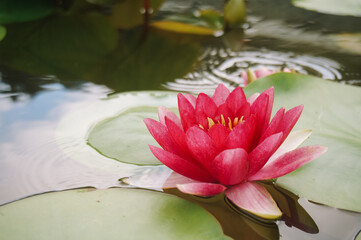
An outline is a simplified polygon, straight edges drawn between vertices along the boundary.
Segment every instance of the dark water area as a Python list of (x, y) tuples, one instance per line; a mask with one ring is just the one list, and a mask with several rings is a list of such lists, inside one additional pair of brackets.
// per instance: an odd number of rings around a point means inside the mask
[[(82, 164), (66, 153), (66, 148), (73, 149), (77, 146), (69, 146), (60, 140), (57, 131), (63, 117), (93, 105), (99, 100), (120, 92), (140, 90), (169, 90), (193, 92), (211, 92), (220, 82), (230, 87), (245, 86), (240, 72), (265, 66), (275, 70), (291, 68), (300, 73), (312, 75), (342, 84), (361, 86), (361, 17), (339, 16), (319, 13), (295, 7), (287, 0), (249, 0), (247, 4), (247, 21), (241, 28), (230, 31), (221, 36), (193, 36), (186, 34), (174, 34), (151, 28), (144, 30), (143, 25), (127, 30), (114, 28), (103, 15), (96, 16), (85, 14), (77, 16), (50, 16), (44, 19), (6, 25), (8, 34), (0, 43), (0, 205), (41, 193), (89, 186), (98, 188), (121, 187), (118, 179), (136, 170), (136, 167), (125, 164), (120, 174)], [(309, 202), (305, 199), (274, 189), (275, 194), (292, 203), (295, 211), (293, 215), (272, 223), (261, 223), (243, 215), (226, 203), (223, 196), (210, 200), (185, 196), (175, 190), (168, 192), (199, 204), (216, 216), (226, 233), (236, 239), (355, 239), (361, 228), (361, 214), (337, 209)], [(188, 14), (207, 5), (220, 10), (224, 5), (217, 1), (166, 1), (153, 19), (162, 19), (172, 14)], [(86, 144), (86, 139), (75, 139), (74, 144)], [(84, 123), (84, 128), (91, 128), (93, 123)], [(108, 14), (108, 8), (99, 11)]]

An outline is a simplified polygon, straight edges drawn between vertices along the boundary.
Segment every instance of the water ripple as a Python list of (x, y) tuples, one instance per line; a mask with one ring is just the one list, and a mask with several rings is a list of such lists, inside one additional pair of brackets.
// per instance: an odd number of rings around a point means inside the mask
[(339, 81), (343, 78), (340, 70), (343, 67), (338, 63), (332, 60), (325, 58), (306, 55), (297, 55), (291, 52), (281, 52), (264, 50), (258, 51), (247, 51), (235, 52), (228, 49), (207, 49), (201, 58), (201, 64), (195, 72), (190, 73), (181, 79), (177, 79), (173, 82), (168, 82), (165, 87), (172, 90), (192, 92), (194, 93), (205, 92), (212, 92), (219, 83), (223, 83), (227, 86), (244, 86), (244, 80), (241, 76), (241, 72), (250, 69), (255, 70), (263, 67), (274, 70), (279, 71), (284, 68), (294, 69), (297, 73), (312, 75), (326, 79)]

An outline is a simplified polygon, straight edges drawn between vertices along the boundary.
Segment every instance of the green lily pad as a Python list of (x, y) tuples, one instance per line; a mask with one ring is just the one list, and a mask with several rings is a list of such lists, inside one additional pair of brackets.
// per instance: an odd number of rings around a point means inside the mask
[(216, 34), (216, 30), (206, 27), (200, 26), (184, 23), (172, 21), (156, 21), (151, 24), (152, 27), (162, 30), (185, 34), (189, 34), (204, 35), (212, 36)]
[(313, 129), (313, 134), (304, 144), (308, 145), (322, 145), (328, 147), (328, 151), (324, 155), (292, 173), (278, 179), (276, 184), (310, 200), (338, 208), (361, 212), (361, 190), (360, 186), (361, 178), (361, 130), (360, 126), (361, 112), (361, 88), (339, 84), (314, 77), (287, 73), (278, 73), (258, 80), (248, 86), (245, 90), (248, 95), (255, 92), (261, 92), (271, 86), (275, 86), (275, 98), (274, 111), (283, 106), (287, 109), (297, 105), (304, 104), (304, 110), (296, 126), (297, 129)]
[[(79, 109), (64, 117), (60, 122), (57, 128), (57, 141), (59, 146), (64, 152), (75, 160), (89, 166), (120, 174), (120, 177), (124, 175), (129, 168), (128, 176), (133, 172), (136, 166), (124, 163), (155, 165), (161, 164), (151, 153), (147, 144), (152, 144), (157, 145), (149, 133), (143, 121), (146, 117), (157, 118), (157, 107), (162, 105), (170, 109), (174, 108), (177, 104), (177, 97), (175, 92), (143, 91), (145, 92), (129, 92), (113, 95), (106, 99), (102, 99), (97, 101), (85, 108)], [(88, 138), (88, 144), (84, 141)]]
[(177, 197), (162, 193), (141, 190), (119, 189), (98, 190), (88, 189), (43, 194), (19, 201), (0, 207), (0, 231), (2, 236), (8, 240), (23, 239), (33, 240), (52, 239), (109, 239), (154, 239), (230, 239), (222, 233), (222, 229), (214, 217), (197, 205)]
[(345, 0), (341, 1), (337, 0), (292, 0), (292, 2), (295, 6), (303, 8), (310, 10), (331, 14), (338, 15), (361, 16), (361, 5), (360, 1), (354, 0)]
[(123, 112), (117, 116), (103, 121), (96, 125), (89, 135), (88, 143), (104, 155), (117, 160), (138, 164), (162, 164), (155, 159), (149, 151), (139, 151), (139, 149), (147, 149), (149, 144), (159, 146), (152, 136), (148, 133), (145, 125), (142, 120), (145, 118), (150, 118), (157, 119), (157, 107), (135, 107)]

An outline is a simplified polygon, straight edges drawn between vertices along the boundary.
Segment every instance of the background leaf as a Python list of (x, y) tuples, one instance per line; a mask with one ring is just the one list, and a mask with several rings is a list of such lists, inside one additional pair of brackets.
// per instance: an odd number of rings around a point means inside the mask
[(156, 239), (230, 239), (224, 235), (220, 226), (213, 216), (195, 204), (171, 195), (143, 190), (113, 189), (103, 190), (83, 189), (52, 193), (35, 196), (0, 207), (0, 231), (2, 236), (6, 236), (6, 240), (25, 239), (31, 240), (60, 239), (85, 239), (89, 240), (96, 239), (149, 239), (149, 237)]
[(97, 124), (92, 130), (89, 135), (88, 141), (90, 145), (106, 156), (123, 162), (128, 162), (136, 164), (162, 164), (147, 150), (140, 151), (140, 149), (148, 149), (148, 144), (152, 145), (159, 146), (147, 130), (143, 120), (146, 118), (150, 118), (157, 119), (157, 107), (140, 107), (132, 108), (115, 117), (103, 121)]
[(310, 10), (331, 14), (340, 15), (361, 16), (361, 5), (360, 1), (356, 0), (345, 0), (341, 1), (337, 0), (292, 0), (292, 2), (295, 6), (304, 8)]

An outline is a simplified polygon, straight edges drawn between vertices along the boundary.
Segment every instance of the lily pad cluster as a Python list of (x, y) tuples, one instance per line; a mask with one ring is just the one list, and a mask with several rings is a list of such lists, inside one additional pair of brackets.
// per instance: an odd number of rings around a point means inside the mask
[[(32, 197), (0, 207), (0, 228), (2, 233), (6, 233), (9, 239), (16, 239), (23, 236), (34, 236), (46, 239), (52, 234), (53, 239), (63, 239), (70, 236), (93, 236), (97, 237), (101, 234), (107, 234), (109, 239), (118, 238), (124, 234), (134, 234), (134, 239), (140, 239), (146, 234), (156, 231), (160, 239), (178, 238), (178, 234), (186, 227), (190, 235), (183, 236), (208, 236), (214, 236), (218, 239), (227, 239), (215, 219), (205, 211), (192, 203), (161, 193), (151, 192), (144, 190), (108, 189), (110, 190), (77, 190), (46, 194)], [(282, 106), (288, 109), (296, 105), (305, 104), (303, 113), (294, 129), (312, 129), (313, 133), (307, 143), (311, 145), (323, 145), (328, 147), (328, 153), (286, 176), (278, 178), (276, 184), (310, 200), (338, 208), (361, 212), (360, 206), (361, 192), (359, 187), (361, 166), (360, 161), (360, 135), (359, 122), (361, 111), (361, 90), (356, 87), (341, 85), (309, 76), (286, 73), (278, 73), (257, 80), (244, 89), (247, 96), (251, 96), (255, 92), (263, 92), (273, 85), (276, 97), (274, 103), (275, 110)], [(95, 132), (111, 123), (120, 130), (124, 126), (134, 128), (133, 141), (142, 140), (147, 133), (145, 126), (124, 116), (134, 116), (139, 119), (156, 116), (157, 112), (155, 105), (164, 105), (170, 108), (176, 107), (176, 103), (169, 98), (175, 98), (175, 93), (159, 92), (145, 92), (123, 93), (101, 101), (92, 108), (104, 109), (107, 104), (113, 109), (120, 109), (110, 119), (101, 121), (89, 133), (96, 138)], [(126, 152), (146, 152), (151, 156), (147, 146), (135, 144), (123, 145), (129, 135), (124, 133), (117, 139), (110, 137), (115, 134), (109, 131), (102, 135), (102, 141), (117, 145), (125, 154), (114, 155), (110, 161), (150, 165), (146, 162), (135, 162)], [(103, 168), (104, 158), (93, 159), (89, 166)], [(142, 215), (146, 221), (138, 232), (133, 227), (138, 224), (138, 214)], [(125, 99), (136, 95), (141, 94), (145, 100), (130, 103)], [(92, 146), (102, 151), (106, 145), (102, 146), (94, 141)], [(80, 108), (77, 117), (89, 116), (81, 113), (89, 110)], [(158, 229), (163, 221), (167, 222), (167, 228)], [(105, 233), (99, 229), (105, 226), (110, 230)], [(84, 141), (87, 135), (85, 132), (80, 140)], [(86, 164), (88, 158), (84, 158), (81, 163)], [(107, 136), (112, 140), (106, 142)], [(120, 118), (113, 121), (114, 116)], [(153, 157), (154, 164), (158, 160)], [(189, 222), (193, 218), (197, 222)], [(152, 105), (150, 98), (155, 100)], [(103, 118), (109, 118), (109, 113)], [(276, 201), (282, 198), (275, 197)], [(203, 229), (201, 232), (194, 229)], [(90, 152), (91, 146), (87, 146)], [(98, 155), (103, 154), (99, 150)], [(128, 229), (134, 230), (130, 233)]]

